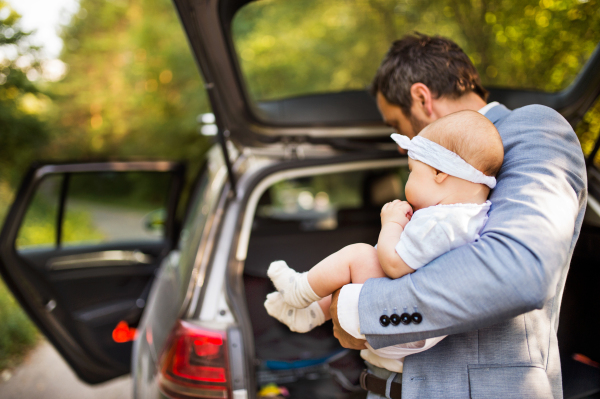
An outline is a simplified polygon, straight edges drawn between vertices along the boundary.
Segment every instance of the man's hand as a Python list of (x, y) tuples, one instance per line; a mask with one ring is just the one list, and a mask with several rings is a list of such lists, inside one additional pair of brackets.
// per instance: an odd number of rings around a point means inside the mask
[(403, 229), (410, 220), (412, 216), (413, 212), (412, 208), (408, 202), (399, 200), (395, 200), (392, 202), (386, 203), (383, 207), (381, 211), (381, 220), (383, 226), (387, 223), (392, 222), (399, 224)]
[(339, 340), (342, 347), (350, 349), (354, 349), (358, 350), (362, 349), (366, 349), (366, 340), (357, 339), (349, 334), (340, 326), (337, 314), (337, 303), (340, 291), (339, 289), (333, 293), (330, 308), (330, 314), (332, 319), (334, 336)]

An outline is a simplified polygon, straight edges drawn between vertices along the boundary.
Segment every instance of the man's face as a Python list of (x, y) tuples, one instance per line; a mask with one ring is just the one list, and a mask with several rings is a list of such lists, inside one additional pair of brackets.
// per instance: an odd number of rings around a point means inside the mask
[(385, 123), (395, 129), (399, 133), (412, 138), (418, 134), (428, 123), (420, 120), (414, 116), (413, 112), (408, 118), (399, 106), (389, 103), (379, 91), (376, 98), (377, 105)]

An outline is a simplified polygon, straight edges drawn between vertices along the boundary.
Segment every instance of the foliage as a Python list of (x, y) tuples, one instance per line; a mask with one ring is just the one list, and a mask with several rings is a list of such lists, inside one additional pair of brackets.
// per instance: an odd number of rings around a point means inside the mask
[(9, 205), (12, 201), (13, 197), (13, 190), (8, 181), (0, 179), (0, 224), (3, 224)]
[[(600, 99), (596, 101), (596, 102), (584, 116), (581, 122), (577, 125), (575, 130), (581, 142), (583, 151), (586, 156), (590, 154), (597, 139), (600, 134)], [(595, 164), (600, 167), (600, 152), (594, 159)]]
[(565, 88), (573, 80), (600, 40), (600, 32), (597, 28), (600, 18), (597, 1), (561, 0), (368, 0), (298, 1), (266, 0), (248, 4), (237, 13), (232, 26), (234, 40), (249, 90), (255, 99), (270, 99), (302, 94), (364, 88), (368, 85), (391, 42), (412, 31), (445, 36), (455, 40), (469, 55), (478, 69), (486, 86), (518, 87), (555, 91)]
[(69, 182), (69, 199), (97, 204), (103, 206), (109, 206), (123, 209), (127, 208), (141, 212), (149, 212), (158, 208), (165, 207), (168, 200), (170, 184), (172, 179), (172, 175), (162, 172), (129, 172), (125, 173), (99, 172), (71, 175)]
[[(46, 199), (36, 198), (29, 207), (15, 244), (18, 249), (29, 247), (53, 247), (56, 242), (56, 227), (57, 215), (56, 204), (52, 204)], [(66, 243), (83, 242), (98, 242), (103, 240), (104, 236), (95, 225), (90, 212), (83, 209), (79, 209), (72, 207), (66, 213), (63, 223), (63, 227), (62, 242)]]
[(110, 1), (81, 0), (79, 12), (61, 34), (65, 44), (61, 58), (69, 67), (69, 72), (64, 80), (51, 87), (57, 96), (55, 103), (57, 117), (53, 124), (61, 136), (52, 149), (52, 156), (70, 158), (119, 158), (144, 157), (184, 159), (199, 163), (209, 144), (208, 140), (197, 132), (196, 115), (210, 110), (202, 81), (173, 6), (169, 0), (144, 0)]
[(0, 179), (7, 179), (14, 183), (19, 175), (14, 172), (25, 167), (29, 160), (39, 155), (40, 151), (48, 141), (48, 130), (41, 119), (40, 114), (48, 100), (28, 78), (37, 75), (40, 67), (38, 60), (38, 48), (31, 46), (27, 40), (30, 33), (23, 31), (19, 25), (20, 17), (4, 0), (0, 0), (0, 169), (1, 173)]
[(36, 341), (37, 337), (37, 331), (35, 327), (16, 302), (0, 278), (0, 320), (3, 320), (0, 324), (0, 370), (15, 364), (18, 358), (24, 354)]
[[(49, 131), (40, 115), (49, 100), (29, 78), (39, 73), (38, 50), (27, 42), (29, 33), (22, 30), (19, 25), (20, 17), (4, 0), (0, 0), (0, 221), (4, 220), (8, 205), (13, 197), (13, 186), (17, 180), (20, 172), (31, 159), (39, 155), (49, 137)], [(0, 369), (9, 366), (36, 341), (37, 331), (2, 282), (0, 281), (0, 354)]]

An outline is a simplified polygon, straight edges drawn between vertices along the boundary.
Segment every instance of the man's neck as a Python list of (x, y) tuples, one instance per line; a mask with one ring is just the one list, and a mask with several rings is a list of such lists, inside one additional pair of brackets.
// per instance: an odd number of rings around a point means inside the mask
[(458, 98), (441, 97), (434, 100), (432, 104), (433, 110), (437, 117), (438, 118), (442, 117), (455, 112), (466, 110), (478, 111), (486, 105), (486, 102), (474, 92), (470, 92)]

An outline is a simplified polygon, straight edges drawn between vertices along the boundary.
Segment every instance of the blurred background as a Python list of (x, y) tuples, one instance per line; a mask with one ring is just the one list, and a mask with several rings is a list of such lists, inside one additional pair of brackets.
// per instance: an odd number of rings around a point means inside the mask
[[(211, 113), (203, 82), (171, 1), (161, 0), (0, 0), (0, 222), (4, 217), (24, 172), (32, 162), (42, 160), (152, 159), (182, 160), (188, 164), (188, 176), (195, 176), (216, 130), (200, 126), (201, 115)], [(240, 9), (232, 24), (233, 38), (248, 93), (257, 102), (302, 94), (366, 88), (391, 42), (412, 30), (450, 37), (463, 47), (479, 71), (485, 86), (516, 87), (555, 92), (564, 89), (574, 80), (600, 40), (600, 10), (597, 0), (385, 0), (287, 1), (264, 0)], [(37, 332), (0, 281), (0, 371), (15, 366), (37, 339)], [(89, 186), (74, 195), (72, 236), (102, 240), (114, 233), (93, 222), (102, 218), (102, 207), (111, 202), (99, 187), (91, 197)], [(53, 238), (45, 234), (44, 223), (55, 218), (39, 202), (19, 237), (19, 245), (40, 245)], [(600, 103), (596, 103), (575, 129), (587, 154), (600, 130)], [(127, 193), (129, 206), (150, 213), (160, 201), (143, 197), (144, 184), (137, 192)], [(104, 204), (90, 207), (101, 198)], [(203, 119), (210, 125), (210, 116)]]
[[(189, 161), (192, 170), (199, 166), (211, 140), (198, 133), (197, 116), (210, 110), (202, 82), (173, 6), (168, 0), (133, 1), (61, 0), (0, 0), (0, 220), (3, 220), (24, 172), (32, 162), (42, 160), (139, 159), (173, 159)], [(14, 367), (38, 338), (35, 329), (0, 281), (0, 370)], [(77, 197), (71, 212), (72, 237), (103, 240), (115, 233), (93, 223), (103, 219), (102, 206), (89, 207), (90, 199)], [(45, 201), (35, 203), (19, 236), (19, 246), (41, 245), (53, 239), (52, 221), (55, 217)], [(145, 213), (153, 210), (151, 198), (140, 210)], [(132, 197), (143, 197), (143, 183), (138, 190)], [(120, 216), (132, 219), (137, 216), (121, 212)], [(103, 206), (111, 198), (98, 197)], [(117, 182), (117, 186), (126, 187), (128, 182)], [(93, 193), (102, 191), (100, 186)]]

